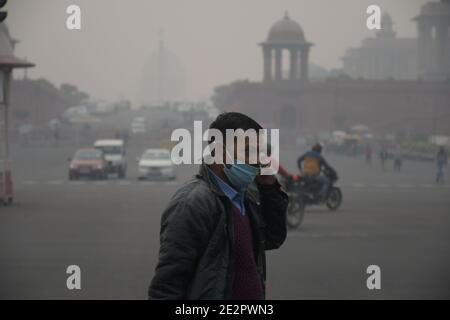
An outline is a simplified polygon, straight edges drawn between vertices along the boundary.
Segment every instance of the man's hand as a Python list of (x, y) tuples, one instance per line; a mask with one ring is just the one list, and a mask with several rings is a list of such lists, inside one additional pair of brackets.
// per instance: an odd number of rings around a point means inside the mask
[(259, 175), (255, 178), (255, 182), (258, 184), (265, 185), (270, 185), (275, 184), (277, 180), (275, 176), (276, 175)]
[[(264, 175), (258, 174), (260, 175), (256, 176), (255, 181), (257, 184), (264, 185), (271, 185), (276, 183), (277, 181), (275, 174), (268, 175)], [(272, 160), (271, 160), (266, 164), (261, 167), (264, 168), (270, 168), (272, 173), (276, 173), (275, 172), (271, 166), (272, 166)]]

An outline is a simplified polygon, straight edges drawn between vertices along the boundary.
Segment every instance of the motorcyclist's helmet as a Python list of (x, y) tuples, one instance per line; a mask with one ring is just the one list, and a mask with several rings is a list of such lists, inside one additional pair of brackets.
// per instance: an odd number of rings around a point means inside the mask
[(319, 153), (323, 152), (322, 151), (322, 145), (319, 143), (315, 144), (312, 148), (312, 151)]

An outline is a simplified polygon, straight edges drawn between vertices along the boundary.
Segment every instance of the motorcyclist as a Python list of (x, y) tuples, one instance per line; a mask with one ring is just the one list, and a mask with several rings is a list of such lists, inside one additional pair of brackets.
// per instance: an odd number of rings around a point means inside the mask
[(331, 184), (330, 179), (325, 175), (321, 174), (322, 170), (327, 170), (331, 176), (337, 177), (336, 171), (326, 162), (325, 158), (321, 155), (322, 149), (321, 144), (315, 144), (310, 151), (307, 152), (297, 159), (297, 164), (299, 169), (303, 175), (316, 181), (320, 184), (321, 188), (318, 195), (320, 200), (325, 200), (328, 191)]

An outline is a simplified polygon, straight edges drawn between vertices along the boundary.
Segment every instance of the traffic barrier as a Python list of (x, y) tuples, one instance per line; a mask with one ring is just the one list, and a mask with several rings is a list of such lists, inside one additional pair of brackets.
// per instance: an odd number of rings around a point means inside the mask
[(0, 200), (4, 205), (8, 205), (12, 204), (13, 200), (13, 187), (11, 175), (11, 171), (7, 169), (4, 173), (0, 171)]

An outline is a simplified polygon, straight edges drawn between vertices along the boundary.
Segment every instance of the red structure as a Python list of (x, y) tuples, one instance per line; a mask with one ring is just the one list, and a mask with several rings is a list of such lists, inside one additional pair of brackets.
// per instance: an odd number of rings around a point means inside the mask
[[(269, 31), (268, 40), (263, 45), (263, 81), (259, 82), (240, 81), (227, 85), (217, 87), (213, 99), (216, 106), (223, 111), (241, 111), (274, 128), (280, 128), (285, 139), (291, 139), (305, 133), (330, 132), (334, 130), (342, 130), (361, 123), (366, 125), (375, 133), (392, 133), (438, 135), (450, 135), (450, 78), (438, 81), (381, 79), (377, 80), (356, 79), (343, 75), (316, 82), (309, 80), (305, 65), (311, 43), (306, 41), (304, 32), (300, 25), (287, 17), (275, 23)], [(288, 78), (278, 76), (283, 73), (280, 69), (281, 62), (275, 57), (275, 77), (272, 76), (273, 63), (270, 52), (274, 50), (276, 52), (287, 49), (292, 53)], [(299, 76), (296, 51), (299, 47), (303, 49), (303, 76)]]
[(14, 56), (13, 52), (16, 41), (10, 37), (9, 32), (3, 22), (0, 26), (0, 115), (1, 113), (0, 132), (0, 199), (5, 205), (13, 203), (13, 197), (14, 199), (11, 166), (9, 140), (9, 126), (10, 86), (13, 68), (26, 68), (35, 66), (33, 64)]

